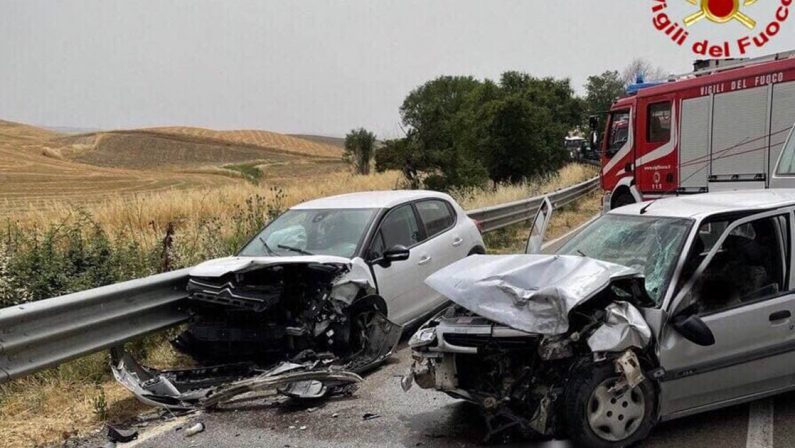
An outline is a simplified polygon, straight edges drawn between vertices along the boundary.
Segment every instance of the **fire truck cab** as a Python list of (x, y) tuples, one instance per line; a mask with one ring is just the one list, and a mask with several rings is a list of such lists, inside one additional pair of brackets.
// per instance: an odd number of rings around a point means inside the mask
[(751, 60), (719, 64), (662, 82), (642, 84), (640, 88), (615, 102), (607, 117), (604, 136), (601, 142), (601, 181), (605, 194), (603, 207), (607, 210), (631, 203), (653, 199), (666, 195), (699, 193), (714, 191), (770, 187), (772, 178), (776, 178), (773, 186), (782, 186), (792, 180), (790, 187), (795, 187), (795, 177), (775, 176), (776, 164), (786, 139), (795, 122), (795, 51)]

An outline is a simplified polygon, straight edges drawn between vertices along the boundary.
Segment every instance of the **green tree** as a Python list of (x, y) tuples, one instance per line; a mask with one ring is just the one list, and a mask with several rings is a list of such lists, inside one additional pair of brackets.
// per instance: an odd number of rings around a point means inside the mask
[(547, 175), (563, 163), (563, 156), (560, 146), (567, 131), (581, 122), (583, 113), (583, 102), (575, 97), (569, 81), (550, 78), (536, 78), (521, 72), (505, 72), (498, 83), (488, 80), (479, 81), (471, 77), (441, 77), (428, 82), (409, 93), (400, 110), (403, 123), (408, 130), (406, 138), (388, 142), (382, 155), (377, 157), (377, 169), (402, 169), (411, 185), (423, 184), (427, 188), (444, 190), (456, 187), (480, 186), (487, 182), (518, 181), (528, 178)]
[(585, 106), (588, 115), (595, 115), (602, 116), (609, 110), (615, 100), (625, 94), (625, 86), (620, 74), (616, 71), (606, 71), (600, 75), (596, 75), (588, 77), (585, 87), (586, 91)]
[(345, 141), (345, 148), (343, 156), (344, 160), (352, 164), (356, 173), (363, 175), (368, 175), (370, 171), (370, 167), (375, 152), (376, 136), (363, 128), (351, 130), (346, 136)]
[(583, 102), (575, 97), (569, 80), (558, 80), (550, 78), (535, 78), (525, 73), (505, 72), (500, 81), (501, 96), (485, 104), (479, 123), (479, 145), (483, 153), (489, 177), (494, 182), (515, 182), (534, 177), (545, 176), (559, 168), (565, 161), (565, 155), (559, 148), (569, 129), (579, 124), (582, 120)]

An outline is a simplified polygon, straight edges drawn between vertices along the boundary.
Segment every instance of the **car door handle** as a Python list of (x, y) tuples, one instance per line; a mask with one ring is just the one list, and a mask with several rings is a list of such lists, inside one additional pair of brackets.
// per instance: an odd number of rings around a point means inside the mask
[(788, 310), (783, 310), (785, 311), (781, 311), (770, 314), (769, 319), (770, 322), (775, 322), (783, 320), (788, 319), (791, 317), (791, 312)]
[(424, 265), (430, 263), (432, 259), (430, 256), (423, 256), (418, 262), (417, 264), (420, 265)]
[(464, 240), (462, 238), (458, 237), (457, 237), (453, 240), (452, 245), (454, 247), (460, 247)]

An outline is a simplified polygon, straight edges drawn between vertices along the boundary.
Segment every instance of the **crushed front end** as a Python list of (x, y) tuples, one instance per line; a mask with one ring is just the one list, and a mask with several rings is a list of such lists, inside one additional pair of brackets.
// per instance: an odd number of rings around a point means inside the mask
[[(564, 427), (561, 409), (564, 404), (567, 384), (573, 372), (593, 363), (610, 362), (622, 373), (624, 387), (635, 387), (643, 378), (639, 357), (644, 358), (652, 334), (637, 308), (625, 300), (616, 300), (619, 296), (633, 300), (633, 294), (641, 294), (642, 277), (610, 266), (605, 278), (589, 286), (574, 289), (585, 293), (584, 300), (570, 300), (574, 305), (569, 309), (561, 302), (566, 296), (560, 293), (570, 285), (562, 285), (557, 289), (544, 285), (523, 284), (514, 280), (538, 273), (539, 269), (549, 272), (581, 269), (590, 270), (589, 276), (599, 271), (599, 266), (587, 266), (579, 260), (523, 256), (523, 260), (501, 257), (484, 257), (441, 271), (428, 280), (428, 284), (445, 293), (456, 304), (434, 317), (420, 328), (410, 340), (413, 362), (410, 374), (404, 378), (403, 386), (407, 391), (414, 382), (421, 388), (434, 389), (478, 405), (484, 412), (488, 429), (487, 440), (498, 440), (512, 434), (522, 437), (550, 437), (560, 434)], [(515, 298), (501, 307), (499, 298), (490, 300), (484, 295), (490, 288), (494, 296), (504, 292)], [(510, 276), (501, 276), (487, 266), (490, 262), (502, 272), (511, 272)], [(531, 320), (519, 325), (516, 321), (518, 315)], [(547, 291), (545, 297), (536, 297), (532, 292)], [(468, 308), (474, 308), (493, 318), (486, 318)], [(535, 306), (535, 313), (547, 310), (544, 314), (525, 313)]]
[(223, 259), (205, 263), (192, 270), (188, 286), (190, 320), (187, 329), (172, 342), (175, 348), (193, 358), (202, 368), (161, 372), (138, 365), (130, 356), (118, 351), (113, 356), (113, 370), (117, 380), (145, 402), (171, 408), (211, 407), (240, 394), (256, 390), (271, 389), (293, 397), (316, 398), (339, 391), (362, 379), (357, 375), (388, 359), (398, 342), (402, 328), (388, 320), (382, 299), (376, 296), (366, 273), (352, 264), (351, 260), (334, 257), (274, 257), (265, 259)]

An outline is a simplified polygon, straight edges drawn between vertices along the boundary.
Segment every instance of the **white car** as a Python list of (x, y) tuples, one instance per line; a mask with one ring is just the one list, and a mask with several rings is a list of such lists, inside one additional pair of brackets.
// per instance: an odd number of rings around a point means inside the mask
[[(246, 244), (237, 256), (208, 261), (192, 268), (187, 286), (190, 320), (187, 329), (173, 342), (177, 348), (204, 365), (217, 365), (213, 368), (161, 372), (139, 366), (128, 354), (118, 352), (113, 355), (113, 372), (117, 379), (140, 399), (154, 405), (180, 409), (212, 406), (245, 391), (273, 388), (294, 397), (317, 398), (351, 382), (362, 381), (358, 374), (383, 362), (393, 352), (405, 325), (419, 320), (448, 303), (446, 298), (423, 283), (429, 275), (472, 254), (484, 254), (484, 244), (476, 224), (449, 195), (428, 191), (383, 191), (348, 194), (315, 200), (295, 206), (276, 218)], [(240, 361), (254, 365), (241, 369)]]
[(433, 389), (476, 403), (484, 409), (491, 437), (499, 440), (515, 431), (522, 435), (572, 438), (575, 446), (608, 448), (640, 445), (657, 423), (795, 390), (795, 296), (793, 242), (795, 235), (795, 190), (778, 189), (711, 193), (670, 198), (620, 207), (598, 218), (553, 254), (536, 254), (552, 209), (546, 205), (534, 223), (526, 254), (470, 257), (434, 274), (426, 281), (456, 304), (423, 325), (410, 341), (414, 356), (413, 379), (420, 387)]
[[(446, 299), (423, 282), (428, 276), (444, 267), (469, 255), (485, 253), (485, 246), (476, 224), (450, 195), (430, 191), (380, 191), (346, 194), (309, 201), (293, 207), (270, 223), (243, 248), (235, 259), (244, 262), (277, 262), (284, 256), (299, 256), (301, 261), (312, 262), (314, 257), (341, 257), (368, 275), (376, 293), (385, 301), (388, 318), (399, 325), (411, 324), (444, 304)], [(210, 261), (198, 266), (190, 275), (204, 277), (228, 273), (227, 260)]]

